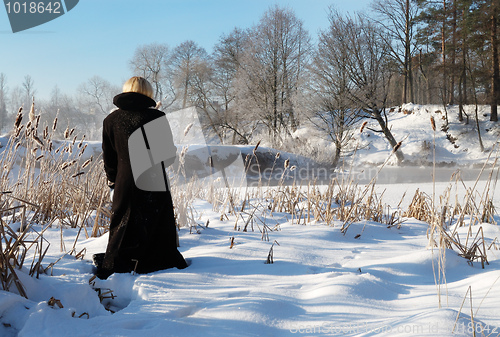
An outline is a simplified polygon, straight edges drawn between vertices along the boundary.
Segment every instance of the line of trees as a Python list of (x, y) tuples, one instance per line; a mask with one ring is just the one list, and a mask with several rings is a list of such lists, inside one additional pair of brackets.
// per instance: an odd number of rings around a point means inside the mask
[(27, 114), (30, 110), (33, 101), (36, 109), (40, 115), (40, 120), (47, 125), (52, 125), (56, 117), (58, 121), (58, 125), (64, 125), (58, 131), (61, 138), (66, 126), (78, 128), (79, 132), (86, 135), (86, 139), (101, 139), (102, 121), (113, 108), (112, 100), (113, 96), (120, 92), (120, 87), (112, 84), (99, 76), (95, 76), (80, 84), (74, 97), (66, 94), (56, 85), (53, 89), (48, 99), (37, 99), (36, 84), (30, 75), (26, 75), (21, 85), (9, 89), (7, 78), (4, 73), (0, 73), (0, 132), (8, 132), (12, 130), (12, 125), (20, 108)]
[[(491, 104), (490, 120), (498, 121), (497, 106), (500, 102), (499, 39), (500, 6), (497, 0), (374, 0), (369, 14), (344, 15), (331, 8), (328, 13), (329, 25), (313, 40), (303, 23), (291, 9), (277, 6), (271, 7), (254, 27), (247, 29), (237, 28), (221, 36), (210, 54), (194, 41), (185, 41), (174, 48), (160, 43), (139, 46), (130, 60), (131, 71), (150, 80), (155, 90), (155, 99), (162, 102), (163, 109), (168, 112), (191, 106), (198, 107), (204, 124), (214, 137), (227, 144), (246, 144), (261, 138), (277, 148), (285, 145), (303, 123), (312, 123), (336, 146), (331, 162), (336, 165), (352, 138), (352, 126), (362, 118), (371, 118), (377, 122), (379, 132), (383, 133), (392, 148), (399, 143), (391, 133), (386, 114), (386, 108), (410, 102), (422, 104), (456, 104), (460, 107), (458, 116), (446, 116), (447, 120), (469, 122), (467, 104)], [(77, 98), (66, 97), (56, 88), (45, 110), (73, 113), (98, 125), (111, 108), (111, 97), (120, 90), (98, 76), (81, 85)], [(33, 81), (27, 76), (22, 86), (12, 90), (7, 101), (6, 77), (0, 74), (0, 120), (23, 101), (25, 107), (34, 93)], [(396, 151), (398, 161), (404, 160), (403, 152)]]
[(415, 48), (411, 56), (415, 64), (415, 71), (418, 81), (412, 85), (424, 84), (418, 90), (417, 100), (460, 105), (459, 121), (463, 120), (466, 114), (463, 105), (478, 102), (490, 104), (491, 108), (490, 120), (498, 121), (497, 107), (500, 96), (500, 80), (498, 51), (498, 29), (500, 12), (498, 0), (444, 0), (440, 1), (420, 0), (414, 3), (419, 8), (420, 12), (414, 25), (419, 28), (415, 36)]

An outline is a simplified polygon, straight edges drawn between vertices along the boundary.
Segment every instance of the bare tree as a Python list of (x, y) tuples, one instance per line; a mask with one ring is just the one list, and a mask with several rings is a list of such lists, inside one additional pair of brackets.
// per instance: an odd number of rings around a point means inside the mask
[(23, 104), (25, 107), (29, 107), (36, 93), (36, 91), (34, 87), (34, 82), (30, 75), (26, 75), (22, 84), (23, 96)]
[(60, 88), (56, 85), (52, 90), (49, 100), (38, 105), (40, 108), (40, 117), (42, 125), (48, 125), (53, 126), (55, 118), (57, 117), (57, 121), (56, 125), (60, 125), (56, 129), (55, 133), (58, 137), (62, 138), (66, 127), (75, 128), (80, 136), (84, 134), (86, 135), (86, 139), (100, 139), (100, 125), (95, 124), (96, 114), (89, 114), (87, 110), (80, 110), (79, 104), (70, 96), (62, 92)]
[(63, 95), (59, 87), (55, 85), (51, 93), (51, 96), (48, 102), (44, 104), (43, 109), (44, 110), (41, 116), (41, 121), (47, 123), (48, 126), (51, 121), (52, 123), (57, 116), (62, 109), (64, 115), (67, 113), (62, 104), (63, 100)]
[(113, 98), (117, 93), (122, 92), (120, 88), (112, 84), (106, 80), (98, 76), (94, 76), (80, 85), (77, 90), (79, 94), (74, 101), (68, 96), (61, 94), (57, 95), (57, 92), (53, 92), (52, 100), (55, 101), (57, 98), (61, 118), (66, 119), (73, 124), (80, 126), (84, 129), (88, 137), (98, 139), (101, 135), (102, 121), (115, 107), (113, 104)]
[(6, 125), (7, 115), (7, 92), (8, 90), (7, 85), (7, 81), (6, 77), (4, 73), (0, 73), (0, 133)]
[(241, 64), (242, 60), (248, 40), (248, 33), (236, 27), (230, 34), (222, 36), (219, 42), (215, 45), (212, 57), (212, 65), (213, 71), (211, 79), (213, 88), (212, 93), (215, 100), (213, 107), (214, 116), (213, 121), (224, 138), (227, 132), (232, 134), (231, 143), (248, 143), (252, 128), (253, 123), (244, 117), (245, 113), (239, 104), (237, 104), (237, 87), (236, 83), (241, 71)]
[(196, 73), (196, 69), (200, 69), (200, 63), (206, 62), (207, 54), (205, 50), (197, 45), (194, 41), (189, 40), (182, 43), (174, 49), (170, 59), (171, 63), (172, 74), (174, 77), (176, 85), (182, 93), (182, 108), (187, 107), (188, 103), (195, 104), (196, 98), (190, 95), (193, 85), (194, 78)]
[(217, 117), (218, 110), (218, 103), (212, 100), (214, 88), (212, 79), (213, 77), (213, 70), (208, 60), (197, 60), (192, 67), (191, 81), (191, 85), (189, 89), (190, 93), (189, 95), (195, 106), (199, 108), (203, 112), (203, 116), (200, 116), (202, 123), (218, 137), (221, 143), (224, 143), (224, 138), (217, 125), (216, 121), (213, 117)]
[(17, 112), (19, 108), (24, 107), (25, 105), (25, 96), (23, 90), (20, 86), (15, 86), (9, 90), (9, 97), (10, 95), (9, 101), (8, 110), (13, 112)]
[(340, 159), (346, 148), (353, 137), (353, 126), (362, 118), (359, 110), (351, 108), (351, 103), (347, 92), (349, 83), (348, 72), (346, 68), (348, 55), (342, 50), (332, 50), (327, 39), (320, 39), (317, 52), (315, 54), (310, 69), (312, 75), (311, 88), (316, 98), (312, 108), (312, 113), (310, 120), (328, 139), (334, 143), (336, 148), (335, 155), (332, 161), (332, 167), (337, 166)]
[(413, 70), (412, 59), (415, 54), (416, 48), (415, 40), (416, 31), (415, 33), (416, 19), (420, 13), (419, 8), (414, 0), (375, 0), (372, 6), (375, 12), (379, 14), (379, 18), (376, 22), (382, 26), (384, 31), (382, 37), (386, 43), (391, 56), (401, 67), (404, 78), (403, 95), (402, 99), (403, 103), (414, 102), (415, 98), (413, 80)]
[(155, 90), (154, 99), (158, 101), (162, 101), (162, 105), (164, 108), (169, 106), (175, 101), (176, 97), (172, 82), (172, 77), (169, 72), (170, 60), (170, 50), (167, 44), (151, 43), (153, 44), (144, 45), (137, 48), (131, 61), (130, 60), (130, 65), (134, 74), (141, 76), (149, 80), (152, 84)]
[(78, 87), (78, 91), (80, 94), (80, 99), (87, 107), (90, 114), (99, 114), (105, 117), (114, 108), (113, 103), (113, 97), (120, 92), (119, 88), (113, 85), (108, 81), (98, 76), (94, 76)]
[[(398, 143), (390, 131), (385, 113), (389, 84), (392, 74), (392, 68), (388, 60), (389, 51), (386, 43), (380, 37), (382, 33), (371, 23), (360, 15), (353, 17), (348, 16), (344, 17), (331, 7), (329, 16), (330, 26), (320, 34), (320, 44), (324, 47), (319, 50), (318, 57), (328, 62), (339, 72), (345, 72), (347, 81), (343, 83), (337, 79), (332, 78), (336, 85), (343, 87), (343, 92), (350, 101), (352, 109), (358, 109), (363, 111), (371, 118), (375, 119), (378, 123), (382, 132), (392, 148), (396, 149)], [(395, 153), (400, 162), (405, 159), (400, 149)]]
[(242, 94), (247, 97), (248, 107), (255, 111), (260, 121), (266, 125), (270, 137), (275, 145), (279, 144), (282, 138), (296, 129), (299, 124), (294, 105), (294, 97), (300, 89), (299, 86), (305, 65), (308, 60), (308, 54), (310, 50), (310, 38), (303, 26), (303, 22), (296, 17), (293, 11), (276, 6), (265, 13), (256, 27), (252, 29), (242, 64), (244, 77), (241, 82), (243, 90)]

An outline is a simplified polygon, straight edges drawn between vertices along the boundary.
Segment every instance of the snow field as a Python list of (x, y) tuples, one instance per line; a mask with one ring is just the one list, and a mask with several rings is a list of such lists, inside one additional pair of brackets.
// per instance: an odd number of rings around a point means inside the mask
[[(445, 253), (446, 283), (441, 285), (441, 309), (439, 307), (438, 289), (434, 280), (434, 270), (438, 275), (439, 251), (427, 248), (427, 223), (409, 219), (398, 229), (367, 221), (352, 224), (345, 236), (340, 233), (340, 223), (332, 228), (316, 222), (306, 225), (291, 225), (289, 214), (267, 214), (267, 225), (276, 230), (269, 232), (269, 241), (263, 241), (256, 222), (251, 232), (234, 231), (234, 217), (221, 221), (219, 213), (212, 211), (212, 205), (198, 199), (194, 205), (199, 223), (198, 234), (190, 234), (190, 228), (182, 228), (180, 232), (181, 252), (192, 264), (185, 270), (172, 269), (144, 275), (114, 274), (107, 281), (95, 280), (95, 287), (111, 289), (116, 298), (110, 301), (116, 313), (112, 314), (100, 303), (97, 294), (88, 283), (92, 269), (90, 261), (92, 254), (104, 251), (108, 236), (78, 241), (77, 251), (86, 248), (85, 262), (67, 255), (53, 267), (53, 276), (41, 275), (38, 280), (21, 273), (22, 281), (27, 289), (29, 300), (4, 292), (0, 292), (0, 335), (5, 336), (197, 336), (288, 336), (292, 335), (403, 336), (450, 336), (466, 292), (471, 286), (473, 298), (474, 326), (499, 330), (500, 324), (497, 299), (500, 294), (498, 251), (492, 248), (488, 253), (490, 264), (483, 270), (478, 262), (471, 266), (453, 250)], [(470, 336), (470, 302), (466, 300), (453, 335)], [(54, 261), (61, 256), (59, 249), (60, 229), (48, 229), (46, 237), (52, 244), (45, 263)], [(497, 225), (482, 224), (488, 244), (500, 235)], [(73, 229), (63, 229), (67, 248), (72, 245), (77, 231)], [(47, 302), (51, 296), (61, 301), (64, 308), (50, 307)], [(274, 240), (274, 264), (266, 264), (266, 259)], [(461, 235), (466, 235), (466, 228), (460, 228)]]

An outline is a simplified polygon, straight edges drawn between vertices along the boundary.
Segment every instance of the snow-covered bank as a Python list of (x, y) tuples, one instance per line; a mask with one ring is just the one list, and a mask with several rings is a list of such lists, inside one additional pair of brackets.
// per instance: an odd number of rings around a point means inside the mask
[[(458, 121), (458, 106), (449, 106), (445, 108), (439, 105), (418, 105), (410, 103), (388, 111), (388, 125), (397, 141), (402, 141), (401, 149), (404, 154), (407, 164), (427, 166), (433, 162), (435, 157), (436, 164), (442, 166), (471, 166), (480, 167), (490, 154), (500, 134), (497, 123), (489, 121), (489, 106), (480, 106), (478, 113), (482, 140), (484, 144), (485, 151), (481, 152), (475, 119), (475, 106), (465, 106), (466, 111), (469, 116), (469, 123)], [(357, 161), (366, 164), (379, 164), (384, 162), (391, 150), (387, 142), (383, 138), (383, 134), (371, 131), (367, 128), (379, 129), (375, 122), (371, 121), (361, 134), (357, 133), (358, 148)], [(431, 125), (431, 117), (435, 119), (436, 127), (435, 133)], [(445, 118), (447, 112), (449, 121), (447, 129), (442, 129), (446, 123)], [(496, 157), (496, 150), (492, 157)]]

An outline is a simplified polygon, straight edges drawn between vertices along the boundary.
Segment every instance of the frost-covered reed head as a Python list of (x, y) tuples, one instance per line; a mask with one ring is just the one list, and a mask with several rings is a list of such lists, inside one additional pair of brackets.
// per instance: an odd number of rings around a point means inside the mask
[(152, 86), (145, 78), (137, 76), (134, 76), (125, 82), (123, 86), (123, 92), (134, 92), (142, 94), (147, 96), (151, 98), (153, 98), (153, 88)]

